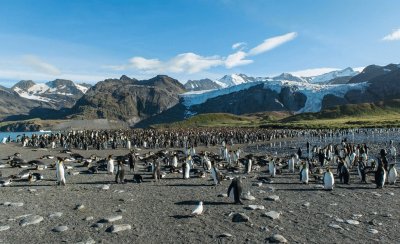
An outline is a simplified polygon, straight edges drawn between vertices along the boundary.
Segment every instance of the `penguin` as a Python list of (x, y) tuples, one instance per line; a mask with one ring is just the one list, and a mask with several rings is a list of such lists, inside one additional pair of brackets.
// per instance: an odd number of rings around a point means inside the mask
[(295, 160), (293, 155), (289, 160), (288, 163), (289, 172), (292, 173), (294, 173), (294, 166), (295, 162), (294, 162)]
[(329, 167), (326, 172), (325, 172), (323, 176), (324, 188), (326, 190), (333, 190), (333, 187), (335, 182), (334, 177)]
[(66, 184), (65, 176), (64, 167), (63, 159), (59, 157), (56, 163), (56, 168), (57, 184), (65, 186)]
[(276, 166), (274, 161), (272, 159), (269, 163), (269, 172), (271, 177), (275, 177), (276, 175)]
[(366, 166), (364, 161), (359, 161), (359, 163), (357, 167), (358, 171), (358, 174), (360, 178), (362, 184), (363, 183), (367, 183), (366, 178)]
[(390, 185), (392, 185), (396, 183), (397, 177), (397, 171), (395, 167), (395, 164), (391, 164), (389, 167), (388, 177), (388, 181)]
[(153, 176), (153, 180), (154, 178), (157, 182), (158, 181), (161, 179), (161, 175), (160, 162), (158, 161), (156, 161), (154, 165), (153, 172), (152, 171)]
[(219, 171), (216, 166), (215, 163), (216, 162), (213, 162), (211, 168), (211, 173), (214, 183), (214, 185), (216, 185), (220, 184)]
[(114, 160), (112, 159), (112, 155), (109, 155), (108, 157), (107, 166), (107, 170), (108, 174), (113, 175), (114, 171)]
[(252, 166), (252, 160), (253, 159), (249, 158), (246, 166), (247, 166), (246, 172), (249, 173), (251, 172)]
[(0, 186), (4, 187), (10, 185), (12, 182), (12, 176), (8, 176), (10, 177), (6, 177), (0, 178)]
[(306, 163), (303, 163), (302, 166), (302, 168), (300, 172), (300, 181), (305, 184), (308, 184), (309, 178), (309, 171), (308, 167)]
[(196, 216), (201, 215), (203, 212), (203, 203), (201, 200), (199, 203), (193, 211), (191, 215)]
[(345, 162), (341, 168), (341, 176), (344, 184), (349, 184), (350, 176), (350, 174), (348, 169), (347, 167)]
[(205, 169), (208, 171), (210, 171), (212, 167), (211, 160), (206, 156), (204, 156), (204, 161)]
[(28, 177), (28, 181), (30, 182), (34, 182), (38, 181), (43, 180), (43, 175), (42, 175), (39, 173), (30, 173)]
[(178, 160), (176, 154), (173, 156), (172, 162), (172, 166), (175, 168), (179, 167), (178, 166)]
[(378, 164), (378, 168), (375, 172), (375, 179), (376, 187), (379, 188), (383, 188), (386, 180), (386, 171), (385, 171), (383, 163), (382, 162)]
[(143, 179), (141, 175), (139, 174), (135, 174), (133, 178), (133, 180), (137, 183), (142, 183), (143, 181)]
[(120, 183), (122, 184), (125, 183), (125, 171), (123, 163), (120, 159), (117, 164), (117, 171), (115, 179), (115, 181), (117, 184)]
[(184, 179), (189, 179), (190, 177), (190, 168), (189, 163), (185, 162), (182, 164), (183, 178)]
[(242, 188), (241, 181), (239, 177), (237, 177), (233, 179), (229, 187), (228, 188), (228, 197), (230, 197), (234, 199), (235, 204), (239, 204), (243, 205), (243, 204), (240, 198), (242, 193)]

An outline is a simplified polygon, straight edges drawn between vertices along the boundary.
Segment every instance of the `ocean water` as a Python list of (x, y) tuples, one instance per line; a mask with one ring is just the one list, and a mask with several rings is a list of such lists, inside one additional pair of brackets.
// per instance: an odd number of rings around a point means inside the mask
[(10, 135), (12, 141), (17, 139), (17, 137), (22, 137), (23, 135), (31, 137), (30, 136), (33, 134), (47, 134), (50, 132), (0, 132), (0, 144), (3, 140), (3, 138), (8, 138)]

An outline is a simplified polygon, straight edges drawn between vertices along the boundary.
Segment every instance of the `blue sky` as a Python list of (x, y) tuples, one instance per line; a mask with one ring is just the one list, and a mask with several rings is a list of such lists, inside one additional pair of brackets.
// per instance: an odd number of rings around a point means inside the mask
[(118, 77), (123, 74), (141, 79), (148, 78), (160, 73), (179, 79), (183, 83), (189, 79), (218, 78), (231, 73), (245, 73), (252, 76), (270, 76), (285, 72), (301, 71), (311, 69), (361, 67), (371, 64), (399, 63), (400, 45), (400, 19), (398, 14), (400, 0), (304, 0), (300, 1), (278, 0), (170, 0), (149, 1), (145, 0), (84, 0), (6, 0), (0, 2), (0, 85), (9, 86), (22, 79), (45, 81), (61, 78), (71, 79), (75, 81), (92, 83), (108, 78)]

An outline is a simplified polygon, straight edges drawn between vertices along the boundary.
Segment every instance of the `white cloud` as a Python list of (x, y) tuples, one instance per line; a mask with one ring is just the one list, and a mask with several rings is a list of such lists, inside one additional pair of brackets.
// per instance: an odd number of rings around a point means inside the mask
[(45, 62), (38, 57), (33, 55), (25, 55), (23, 58), (23, 63), (30, 67), (36, 71), (44, 74), (55, 75), (60, 75), (61, 73), (59, 69), (54, 66), (50, 64)]
[(304, 77), (309, 77), (321, 75), (326, 73), (334, 71), (339, 70), (338, 68), (333, 68), (323, 67), (321, 68), (317, 68), (302, 70), (292, 72), (288, 72), (291, 74), (295, 76)]
[(242, 65), (246, 65), (254, 62), (252, 61), (254, 60), (249, 60), (243, 59), (246, 57), (246, 53), (242, 51), (239, 51), (235, 53), (230, 55), (226, 58), (225, 63), (226, 68), (230, 69), (230, 68)]
[(365, 66), (361, 66), (363, 67), (357, 67), (353, 68), (354, 71), (361, 72), (364, 70)]
[(245, 57), (255, 56), (268, 51), (277, 47), (288, 41), (293, 40), (297, 35), (296, 31), (287, 34), (266, 39), (263, 43), (255, 47), (248, 52), (243, 51), (243, 47), (247, 45), (245, 42), (239, 42), (232, 45), (232, 49), (240, 49), (240, 50), (226, 57), (222, 57), (218, 55), (208, 56), (202, 56), (191, 52), (179, 54), (169, 60), (163, 61), (155, 58), (153, 59), (149, 59), (137, 56), (130, 59), (128, 64), (120, 65), (112, 65), (104, 66), (105, 68), (109, 68), (116, 71), (121, 71), (129, 69), (134, 69), (142, 72), (154, 74), (161, 73), (186, 73), (191, 74), (201, 72), (217, 66), (224, 66), (229, 69), (237, 66), (246, 65), (255, 62)]
[(270, 38), (264, 40), (264, 42), (257, 46), (253, 48), (249, 51), (248, 55), (251, 56), (257, 55), (271, 50), (287, 42), (292, 40), (297, 37), (297, 33), (296, 32), (292, 32), (283, 35)]
[(382, 38), (383, 41), (395, 41), (400, 40), (400, 29), (396, 29), (398, 30), (393, 30), (392, 33), (389, 34)]
[(247, 43), (245, 42), (240, 42), (233, 44), (232, 47), (233, 50), (241, 48), (239, 49), (241, 49), (245, 47), (246, 45), (247, 47)]

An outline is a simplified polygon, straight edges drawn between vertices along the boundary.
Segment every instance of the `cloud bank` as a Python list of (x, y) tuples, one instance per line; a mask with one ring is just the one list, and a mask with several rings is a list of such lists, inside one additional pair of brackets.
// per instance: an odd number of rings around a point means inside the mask
[(382, 38), (383, 41), (396, 41), (400, 40), (400, 29), (396, 29), (398, 30), (393, 30), (392, 33), (389, 34)]

